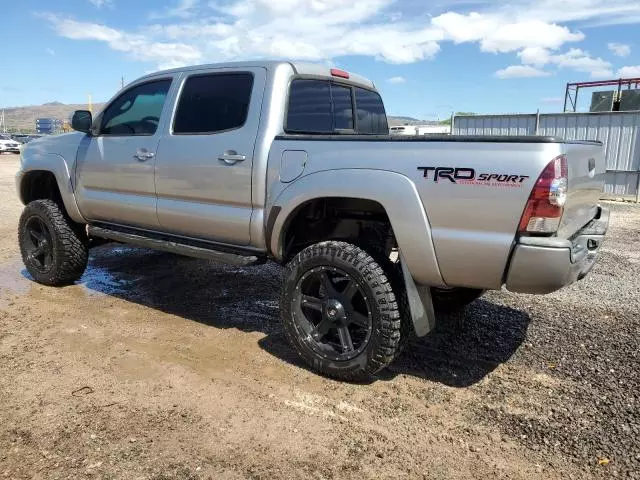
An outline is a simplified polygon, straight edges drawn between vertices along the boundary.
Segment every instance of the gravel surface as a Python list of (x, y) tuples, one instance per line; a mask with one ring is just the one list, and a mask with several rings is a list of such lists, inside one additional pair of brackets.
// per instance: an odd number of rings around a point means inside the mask
[(600, 470), (604, 477), (617, 475), (640, 479), (640, 315), (640, 206), (620, 203), (606, 203), (612, 210), (610, 233), (603, 247), (602, 255), (590, 275), (577, 284), (545, 297), (516, 295), (505, 292), (488, 294), (485, 298), (496, 304), (504, 304), (521, 311), (526, 311), (531, 318), (524, 345), (511, 360), (514, 365), (534, 366), (539, 371), (545, 370), (554, 381), (554, 386), (548, 389), (546, 401), (535, 404), (531, 402), (528, 411), (511, 411), (507, 402), (511, 395), (522, 395), (521, 385), (508, 385), (485, 392), (493, 404), (484, 405), (477, 410), (478, 416), (493, 424), (498, 424), (505, 434), (513, 436), (532, 449), (553, 453), (560, 453), (589, 471), (595, 458), (611, 467), (605, 471)]
[(413, 341), (402, 357), (375, 381), (360, 386), (327, 380), (306, 369), (286, 342), (277, 315), (281, 267), (271, 264), (253, 268), (237, 268), (125, 246), (104, 246), (92, 250), (88, 269), (79, 284), (55, 290), (32, 283), (19, 260), (15, 229), (21, 209), (14, 192), (16, 157), (3, 154), (0, 158), (0, 340), (0, 478), (133, 478), (166, 479), (311, 478), (315, 479), (412, 478), (455, 479), (640, 478), (638, 353), (640, 273), (640, 206), (612, 203), (611, 229), (598, 264), (584, 281), (549, 296), (514, 295), (508, 292), (490, 292), (457, 315), (441, 318), (438, 328), (427, 339)]

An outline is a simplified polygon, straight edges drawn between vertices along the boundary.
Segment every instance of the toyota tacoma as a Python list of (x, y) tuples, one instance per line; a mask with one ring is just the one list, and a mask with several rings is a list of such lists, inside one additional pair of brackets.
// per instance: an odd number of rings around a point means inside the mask
[(607, 229), (609, 212), (598, 204), (606, 168), (602, 143), (594, 141), (567, 141), (553, 137), (390, 136), (384, 105), (371, 80), (327, 66), (280, 61), (193, 66), (154, 73), (136, 80), (114, 96), (94, 119), (90, 111), (76, 111), (71, 122), (76, 132), (34, 140), (23, 147), (16, 191), (25, 207), (19, 222), (19, 243), (24, 264), (35, 281), (52, 287), (79, 281), (87, 265), (89, 247), (107, 240), (244, 266), (274, 261), (285, 266), (280, 308), (284, 330), (294, 348), (312, 368), (328, 376), (348, 380), (370, 377), (393, 362), (409, 335), (425, 336), (434, 326), (437, 312), (461, 309), (490, 288), (537, 294), (549, 293), (583, 278), (591, 270)]

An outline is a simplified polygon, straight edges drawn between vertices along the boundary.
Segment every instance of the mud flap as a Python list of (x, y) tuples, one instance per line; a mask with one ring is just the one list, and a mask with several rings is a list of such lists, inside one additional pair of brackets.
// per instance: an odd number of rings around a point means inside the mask
[(414, 281), (401, 254), (400, 259), (410, 311), (415, 331), (417, 337), (423, 337), (429, 333), (435, 326), (435, 313), (432, 300), (431, 291), (429, 286), (417, 286)]

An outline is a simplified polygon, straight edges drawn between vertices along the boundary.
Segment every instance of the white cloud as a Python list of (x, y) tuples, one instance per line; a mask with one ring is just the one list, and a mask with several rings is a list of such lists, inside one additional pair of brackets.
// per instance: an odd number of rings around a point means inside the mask
[[(199, 13), (198, 19), (168, 24), (160, 24), (139, 30), (144, 33), (131, 33), (115, 30), (106, 26), (55, 17), (52, 23), (60, 35), (74, 39), (95, 39), (104, 41), (116, 50), (122, 39), (131, 39), (144, 44), (181, 39), (183, 48), (190, 47), (189, 60), (193, 51), (202, 52), (202, 57), (210, 61), (243, 58), (275, 57), (323, 61), (343, 55), (360, 55), (374, 57), (390, 63), (408, 63), (431, 58), (440, 51), (439, 42), (443, 36), (441, 31), (416, 20), (397, 21), (391, 24), (383, 16), (385, 9), (393, 4), (395, 0), (361, 0), (345, 5), (343, 0), (234, 0), (230, 2), (211, 2), (208, 7), (209, 17)], [(72, 22), (75, 27), (82, 25), (95, 35), (80, 31), (69, 32)], [(193, 6), (193, 2), (182, 1), (180, 5)], [(110, 38), (103, 37), (104, 30), (109, 30)], [(139, 56), (149, 57), (141, 51)], [(111, 40), (118, 34), (119, 40)]]
[(95, 6), (95, 7), (100, 8), (104, 6), (112, 6), (113, 4), (113, 0), (89, 0), (89, 2)]
[(563, 54), (551, 56), (551, 62), (561, 68), (569, 68), (579, 72), (589, 73), (594, 78), (601, 78), (613, 76), (612, 67), (611, 63), (600, 58), (591, 57), (588, 52), (585, 52), (579, 49), (571, 49)]
[(473, 42), (479, 42), (482, 50), (486, 52), (499, 53), (510, 52), (529, 47), (557, 48), (567, 42), (573, 42), (583, 40), (585, 35), (580, 32), (572, 32), (566, 27), (537, 20), (523, 20), (516, 21), (502, 15), (482, 14), (475, 12), (465, 15), (453, 12), (448, 12), (433, 19), (433, 24), (444, 31), (446, 38), (450, 39), (456, 43)]
[(160, 12), (152, 12), (150, 16), (151, 19), (170, 18), (175, 17), (184, 19), (192, 17), (196, 14), (194, 10), (198, 4), (198, 0), (178, 0), (177, 4), (173, 6), (167, 8)]
[(640, 3), (635, 0), (608, 0), (604, 2), (600, 0), (540, 0), (536, 1), (522, 0), (517, 0), (509, 3), (506, 9), (516, 16), (536, 19), (545, 22), (561, 23), (566, 22), (585, 22), (590, 25), (605, 24), (609, 25), (635, 23), (640, 16)]
[[(440, 45), (445, 42), (477, 44), (481, 51), (498, 54), (517, 53), (526, 69), (509, 70), (506, 75), (542, 72), (546, 64), (601, 76), (611, 71), (610, 63), (584, 53), (577, 57), (567, 45), (584, 40), (585, 36), (577, 27), (592, 22), (625, 23), (635, 16), (640, 20), (640, 3), (636, 0), (532, 0), (512, 0), (508, 3), (489, 0), (443, 0), (438, 5), (449, 10), (432, 17), (409, 15), (399, 0), (359, 0), (355, 2), (340, 0), (171, 0), (171, 6), (146, 17), (156, 19), (155, 25), (137, 24), (127, 31), (117, 30), (111, 26), (69, 19), (59, 15), (46, 16), (60, 35), (71, 39), (102, 41), (112, 48), (139, 59), (165, 65), (244, 58), (291, 58), (323, 62), (347, 55), (369, 56), (388, 63), (409, 63), (432, 58), (440, 52)], [(114, 0), (89, 0), (104, 5)], [(424, 2), (426, 14), (432, 7), (429, 2)]]
[(640, 78), (640, 64), (635, 66), (627, 66), (620, 68), (617, 72), (616, 76), (622, 78)]
[(536, 68), (531, 66), (523, 65), (512, 65), (500, 70), (495, 73), (495, 76), (501, 79), (523, 78), (534, 77), (543, 77), (550, 76), (550, 73)]
[(563, 103), (564, 99), (565, 98), (559, 97), (549, 97), (545, 98), (541, 98), (540, 103), (547, 104), (559, 104)]
[(551, 53), (548, 49), (540, 47), (527, 47), (522, 50), (517, 54), (520, 58), (523, 64), (536, 66), (541, 67), (549, 63), (551, 57)]
[(387, 82), (393, 84), (402, 84), (406, 83), (406, 78), (402, 76), (395, 76), (388, 79)]
[(612, 42), (608, 44), (608, 49), (615, 55), (621, 57), (628, 57), (631, 53), (631, 48), (629, 45)]
[(521, 60), (523, 64), (533, 66), (540, 68), (550, 64), (560, 68), (567, 68), (579, 72), (589, 73), (594, 78), (601, 78), (613, 75), (611, 63), (600, 58), (592, 57), (589, 53), (579, 49), (573, 48), (562, 54), (553, 54), (550, 50), (537, 47), (529, 47), (518, 52), (518, 56)]
[(180, 43), (160, 42), (153, 41), (140, 34), (124, 33), (106, 26), (93, 23), (80, 22), (66, 18), (62, 18), (52, 14), (43, 15), (50, 22), (57, 33), (63, 37), (76, 40), (92, 40), (105, 42), (114, 50), (126, 53), (139, 60), (168, 63), (177, 66), (195, 62), (201, 59), (202, 54), (198, 49), (190, 45)]

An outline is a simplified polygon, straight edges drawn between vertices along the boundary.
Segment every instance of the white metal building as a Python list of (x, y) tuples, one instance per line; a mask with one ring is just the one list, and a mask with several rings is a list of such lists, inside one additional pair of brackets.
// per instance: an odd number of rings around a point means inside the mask
[(617, 197), (633, 197), (636, 201), (640, 201), (640, 111), (626, 112), (535, 114), (456, 116), (453, 122), (453, 134), (464, 135), (531, 135), (554, 136), (569, 140), (599, 140), (604, 143), (606, 151), (606, 165), (607, 171), (605, 189), (605, 195)]

